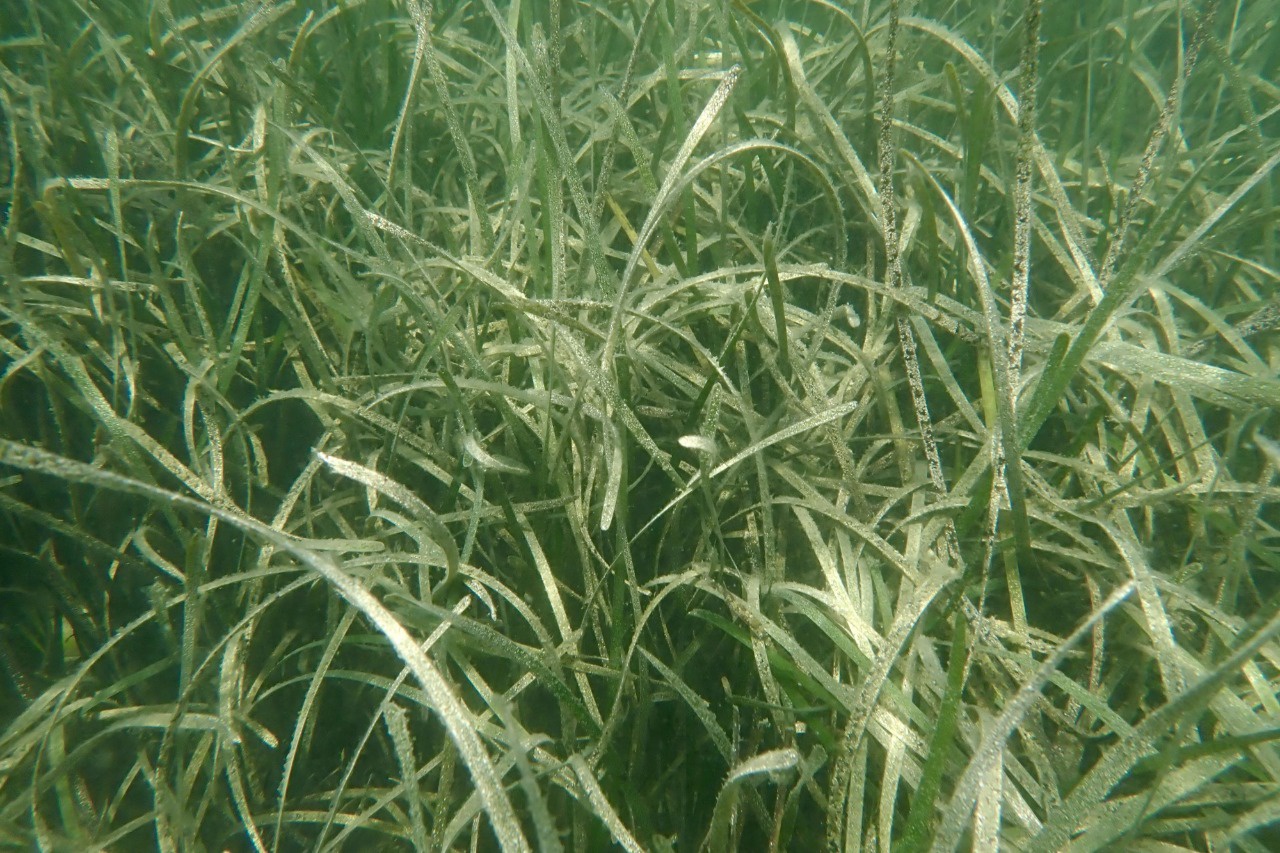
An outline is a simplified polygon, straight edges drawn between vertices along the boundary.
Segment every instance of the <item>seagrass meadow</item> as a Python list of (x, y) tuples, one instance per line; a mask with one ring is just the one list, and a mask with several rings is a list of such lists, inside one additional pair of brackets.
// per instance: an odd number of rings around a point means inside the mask
[(1280, 834), (1280, 0), (456, 0), (3, 0), (0, 38), (0, 849), (54, 851), (1143, 851), (1277, 851)]

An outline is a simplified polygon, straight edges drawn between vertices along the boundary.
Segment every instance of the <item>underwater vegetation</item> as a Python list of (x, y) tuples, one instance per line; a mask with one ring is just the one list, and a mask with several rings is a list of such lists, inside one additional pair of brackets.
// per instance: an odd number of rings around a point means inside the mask
[(618, 0), (284, 0), (10, 0), (0, 30), (0, 849), (49, 851), (536, 850), (1259, 851), (1280, 850), (1280, 24), (1278, 1)]

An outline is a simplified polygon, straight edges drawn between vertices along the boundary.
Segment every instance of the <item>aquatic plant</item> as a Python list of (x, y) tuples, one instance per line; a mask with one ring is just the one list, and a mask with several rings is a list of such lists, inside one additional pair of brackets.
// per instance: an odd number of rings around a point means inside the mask
[(539, 849), (1276, 850), (1280, 784), (1277, 296), (1278, 33), (1276, 3), (659, 0), (649, 3), (348, 1), (227, 3), (18, 0), (0, 30), (0, 202), (0, 845), (47, 850)]

